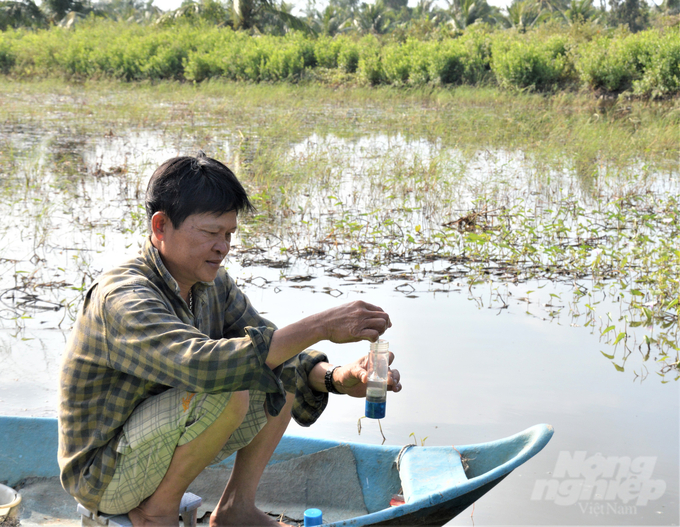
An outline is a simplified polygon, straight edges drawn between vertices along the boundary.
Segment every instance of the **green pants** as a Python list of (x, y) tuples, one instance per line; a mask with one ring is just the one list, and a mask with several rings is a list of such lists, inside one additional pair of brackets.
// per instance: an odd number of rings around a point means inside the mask
[[(123, 427), (117, 448), (118, 455), (115, 475), (105, 491), (99, 506), (99, 511), (108, 514), (122, 514), (130, 511), (155, 492), (167, 471), (176, 448), (188, 443), (200, 435), (221, 415), (231, 396), (231, 392), (215, 394), (193, 393), (177, 389), (171, 389), (146, 400), (136, 408)], [(248, 413), (240, 426), (230, 437), (212, 463), (217, 463), (249, 444), (266, 423), (267, 419), (264, 407), (265, 393), (251, 391)]]

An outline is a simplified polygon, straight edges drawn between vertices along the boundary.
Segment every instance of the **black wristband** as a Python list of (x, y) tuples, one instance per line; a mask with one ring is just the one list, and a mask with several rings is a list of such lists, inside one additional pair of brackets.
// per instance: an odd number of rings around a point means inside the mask
[(341, 393), (335, 387), (332, 380), (333, 372), (341, 366), (335, 366), (335, 367), (326, 371), (324, 378), (325, 387), (329, 393), (339, 394)]

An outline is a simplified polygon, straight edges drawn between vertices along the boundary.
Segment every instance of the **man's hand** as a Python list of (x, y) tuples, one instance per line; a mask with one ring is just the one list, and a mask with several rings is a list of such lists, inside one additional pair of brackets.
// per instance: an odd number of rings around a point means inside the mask
[[(334, 385), (340, 392), (353, 397), (364, 398), (366, 393), (368, 378), (368, 373), (366, 367), (368, 360), (368, 356), (365, 356), (354, 362), (336, 369), (333, 374), (333, 381)], [(388, 369), (388, 391), (399, 392), (402, 388), (399, 371), (395, 369)], [(389, 365), (394, 361), (394, 354), (390, 351), (389, 356)]]
[(326, 335), (326, 339), (336, 343), (356, 342), (362, 340), (368, 340), (374, 343), (391, 325), (390, 316), (379, 307), (362, 301), (355, 301), (320, 313), (316, 315), (324, 328)]
[(329, 340), (336, 343), (346, 343), (364, 340), (376, 341), (391, 325), (389, 315), (380, 308), (362, 301), (355, 301), (313, 315), (275, 331), (271, 343), (266, 363), (270, 368), (274, 368), (306, 349), (323, 340)]

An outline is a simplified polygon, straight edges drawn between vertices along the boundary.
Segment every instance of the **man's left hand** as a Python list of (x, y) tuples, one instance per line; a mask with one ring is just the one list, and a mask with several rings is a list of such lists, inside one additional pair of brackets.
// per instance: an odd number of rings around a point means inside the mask
[[(338, 391), (353, 397), (364, 398), (366, 394), (368, 375), (366, 368), (369, 356), (365, 356), (354, 362), (336, 369), (333, 375), (333, 382)], [(389, 368), (388, 371), (388, 391), (399, 392), (402, 388), (400, 381), (400, 374), (398, 370)], [(389, 351), (389, 365), (394, 361), (394, 354)]]

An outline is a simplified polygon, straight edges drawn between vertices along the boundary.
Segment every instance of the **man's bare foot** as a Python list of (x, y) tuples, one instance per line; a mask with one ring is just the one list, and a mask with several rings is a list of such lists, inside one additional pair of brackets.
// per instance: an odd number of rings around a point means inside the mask
[(145, 502), (144, 502), (127, 514), (134, 527), (179, 527), (179, 506), (174, 514), (161, 511), (153, 511), (145, 509)]
[(288, 525), (277, 521), (254, 506), (243, 508), (232, 507), (213, 511), (210, 518), (210, 527), (244, 527), (248, 526), (267, 527), (291, 527)]

